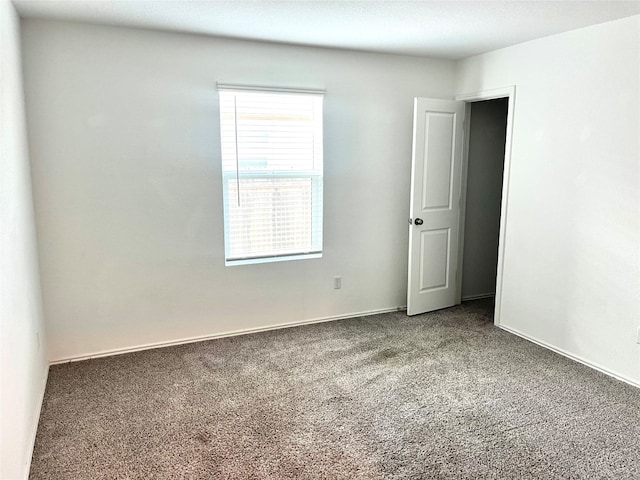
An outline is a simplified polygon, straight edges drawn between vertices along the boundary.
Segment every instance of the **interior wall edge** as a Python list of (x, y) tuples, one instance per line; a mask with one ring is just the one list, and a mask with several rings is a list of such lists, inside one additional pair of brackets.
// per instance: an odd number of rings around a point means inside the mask
[(514, 328), (500, 324), (496, 326), (499, 328), (517, 336), (525, 340), (529, 341), (564, 357), (577, 362), (615, 379), (640, 389), (640, 383), (624, 375), (574, 354), (545, 342), (529, 335), (521, 332)]
[(14, 480), (28, 478), (30, 466), (48, 373), (46, 346), (47, 340), (42, 302), (39, 260), (36, 233), (27, 121), (25, 114), (25, 95), (23, 69), (23, 51), (21, 39), (21, 20), (11, 1), (1, 1), (0, 6), (0, 69), (2, 78), (0, 84), (0, 121), (2, 133), (0, 140), (1, 174), (0, 201), (0, 276), (4, 281), (0, 282), (0, 478)]
[(468, 295), (461, 297), (462, 302), (463, 301), (470, 301), (488, 298), (495, 297), (495, 292), (487, 292), (489, 293), (478, 294)]
[(25, 480), (28, 480), (29, 478), (30, 469), (34, 451), (39, 422), (40, 417), (44, 400), (48, 378), (49, 370), (49, 365), (47, 365), (41, 384), (37, 413), (38, 414), (34, 417), (34, 421), (31, 430), (31, 441), (29, 450), (28, 461), (27, 463), (29, 467), (26, 471)]
[(97, 352), (71, 356), (58, 359), (50, 360), (50, 365), (60, 364), (81, 361), (154, 349), (188, 344), (257, 333), (301, 326), (369, 316), (406, 310), (406, 305), (392, 308), (388, 308), (359, 312), (355, 312), (350, 314), (325, 317), (311, 319), (243, 329), (214, 334), (190, 337), (174, 340), (159, 342), (155, 342), (119, 349), (110, 349)]

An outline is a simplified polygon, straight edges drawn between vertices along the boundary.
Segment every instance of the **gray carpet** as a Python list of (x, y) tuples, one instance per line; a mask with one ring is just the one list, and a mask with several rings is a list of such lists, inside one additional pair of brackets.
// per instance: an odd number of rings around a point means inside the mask
[(485, 300), (411, 318), (400, 312), (197, 343), (51, 367), (31, 471), (31, 479), (417, 479), (537, 478), (550, 479), (640, 478), (640, 391), (493, 327), (490, 307)]

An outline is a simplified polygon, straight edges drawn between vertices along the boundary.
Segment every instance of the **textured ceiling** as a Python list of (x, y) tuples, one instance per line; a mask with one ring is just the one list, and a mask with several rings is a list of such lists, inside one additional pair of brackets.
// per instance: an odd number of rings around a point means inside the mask
[(13, 0), (22, 17), (36, 17), (104, 24), (148, 28), (274, 42), (459, 59), (549, 35), (640, 13), (640, 1), (394, 1), (390, 0), (332, 1), (309, 0), (291, 1), (268, 0), (254, 1), (238, 0), (194, 1), (94, 0)]

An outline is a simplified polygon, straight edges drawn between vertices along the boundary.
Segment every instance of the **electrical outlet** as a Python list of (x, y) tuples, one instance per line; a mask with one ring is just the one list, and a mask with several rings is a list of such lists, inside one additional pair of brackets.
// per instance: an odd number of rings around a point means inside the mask
[(334, 278), (334, 289), (341, 289), (341, 276), (337, 276), (335, 277)]

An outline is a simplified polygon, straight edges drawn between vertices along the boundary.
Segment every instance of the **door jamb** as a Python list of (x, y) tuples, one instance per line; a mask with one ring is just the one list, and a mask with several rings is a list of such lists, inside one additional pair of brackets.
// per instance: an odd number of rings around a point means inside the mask
[(465, 101), (465, 116), (463, 130), (463, 155), (461, 173), (460, 217), (458, 255), (458, 274), (456, 278), (456, 304), (461, 303), (461, 296), (464, 237), (465, 216), (469, 144), (469, 134), (471, 103), (479, 101), (503, 98), (508, 98), (508, 105), (504, 161), (499, 237), (495, 300), (494, 323), (497, 327), (501, 324), (500, 320), (502, 301), (502, 295), (507, 215), (511, 159), (512, 139), (515, 98), (515, 85), (501, 88), (457, 95), (456, 101)]

